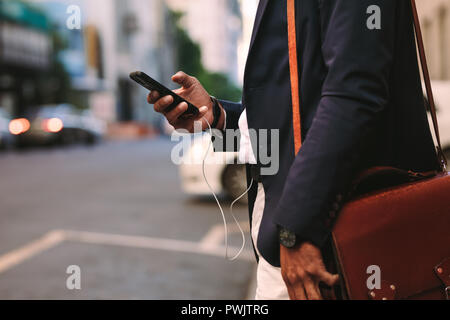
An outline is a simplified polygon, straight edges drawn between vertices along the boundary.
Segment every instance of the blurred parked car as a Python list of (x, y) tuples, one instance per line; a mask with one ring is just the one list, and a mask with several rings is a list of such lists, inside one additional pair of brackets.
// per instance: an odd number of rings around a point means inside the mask
[(81, 122), (82, 128), (87, 136), (85, 142), (90, 143), (94, 143), (102, 139), (106, 133), (107, 129), (107, 126), (105, 122), (95, 117), (90, 110), (84, 110), (81, 114)]
[[(188, 151), (182, 157), (182, 162), (179, 167), (182, 189), (187, 194), (197, 196), (202, 196), (211, 195), (211, 192), (203, 176), (202, 163), (208, 150), (208, 154), (205, 164), (205, 171), (208, 182), (213, 190), (217, 195), (224, 194), (232, 199), (236, 199), (246, 191), (247, 185), (245, 165), (237, 164), (238, 153), (224, 153), (214, 152), (212, 145), (210, 148), (210, 136), (206, 134), (201, 137), (194, 139)], [(246, 201), (248, 197), (244, 197), (242, 201)]]
[(13, 130), (13, 134), (17, 135), (18, 144), (22, 146), (37, 145), (68, 144), (79, 143), (92, 144), (101, 139), (106, 130), (106, 126), (103, 121), (98, 120), (88, 111), (80, 112), (73, 106), (69, 104), (62, 104), (60, 105), (47, 105), (32, 109), (36, 110), (28, 114), (26, 118), (16, 119), (12, 120), (10, 126)]
[(14, 137), (10, 132), (9, 125), (11, 120), (11, 116), (5, 110), (0, 107), (0, 148), (3, 149), (8, 149), (12, 147), (14, 143)]

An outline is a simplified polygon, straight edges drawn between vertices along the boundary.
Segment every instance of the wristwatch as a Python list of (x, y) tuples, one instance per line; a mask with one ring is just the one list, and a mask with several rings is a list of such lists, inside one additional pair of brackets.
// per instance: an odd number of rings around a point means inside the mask
[(211, 100), (213, 103), (213, 121), (211, 125), (211, 128), (215, 129), (219, 123), (222, 111), (220, 105), (218, 101), (215, 97), (211, 96)]
[(298, 240), (299, 240), (296, 234), (286, 229), (287, 228), (280, 227), (279, 230), (279, 240), (280, 244), (289, 249), (296, 247), (299, 242)]

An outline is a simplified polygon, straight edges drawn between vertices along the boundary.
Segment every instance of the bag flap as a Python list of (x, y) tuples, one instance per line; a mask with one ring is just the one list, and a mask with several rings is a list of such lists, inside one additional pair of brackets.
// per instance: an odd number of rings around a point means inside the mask
[(361, 197), (348, 203), (341, 212), (334, 227), (333, 236), (336, 248), (338, 261), (351, 299), (367, 299), (370, 295), (366, 280), (371, 276), (367, 272), (367, 268), (371, 266), (379, 266), (381, 273), (381, 279), (396, 288), (396, 297), (401, 299), (413, 296), (427, 290), (444, 286), (435, 273), (435, 267), (446, 258), (450, 256), (450, 176), (446, 174), (441, 174), (434, 178), (376, 192), (365, 197)]

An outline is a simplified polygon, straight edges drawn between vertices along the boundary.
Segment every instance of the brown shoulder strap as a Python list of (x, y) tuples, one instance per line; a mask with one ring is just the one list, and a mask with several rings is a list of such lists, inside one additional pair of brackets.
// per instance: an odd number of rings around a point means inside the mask
[(297, 46), (296, 31), (295, 8), (295, 0), (287, 0), (288, 33), (289, 51), (289, 58), (290, 72), (291, 86), (292, 108), (295, 151), (296, 156), (300, 150), (302, 143), (301, 128), (300, 105), (299, 89), (298, 68)]
[[(289, 51), (289, 58), (291, 85), (292, 107), (295, 149), (295, 153), (298, 153), (302, 145), (301, 134), (300, 102), (299, 93), (299, 87), (297, 49), (295, 11), (295, 0), (287, 0), (288, 33)], [(442, 171), (446, 171), (447, 160), (442, 150), (435, 105), (431, 85), (421, 30), (415, 0), (411, 0), (414, 22), (415, 31), (425, 85), (433, 122), (434, 129), (438, 145), (437, 147), (437, 151)]]
[(411, 0), (414, 21), (414, 25), (418, 48), (422, 69), (426, 90), (428, 100), (434, 128), (436, 138), (438, 146), (437, 147), (437, 151), (442, 171), (446, 172), (447, 160), (442, 149), (440, 136), (435, 104), (433, 94), (425, 51), (424, 46), (420, 23), (415, 0)]

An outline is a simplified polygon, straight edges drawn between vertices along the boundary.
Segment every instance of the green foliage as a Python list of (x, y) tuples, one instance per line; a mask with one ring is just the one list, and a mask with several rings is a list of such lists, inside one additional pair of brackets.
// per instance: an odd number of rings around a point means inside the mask
[(196, 77), (199, 79), (199, 80), (210, 94), (217, 97), (221, 99), (232, 101), (240, 101), (242, 96), (242, 90), (234, 85), (228, 78), (227, 76), (222, 73), (215, 73), (206, 71)]
[(242, 94), (242, 90), (233, 84), (225, 74), (206, 70), (201, 61), (202, 59), (200, 46), (192, 40), (185, 30), (180, 25), (180, 21), (183, 15), (183, 13), (172, 11), (170, 13), (171, 22), (174, 27), (174, 35), (177, 65), (177, 69), (182, 71), (199, 79), (199, 80), (208, 92), (212, 95), (222, 99), (233, 101), (237, 101), (241, 100)]
[(174, 26), (174, 39), (176, 54), (176, 61), (178, 69), (183, 70), (185, 73), (196, 76), (197, 76), (205, 71), (201, 62), (201, 50), (198, 44), (193, 42), (187, 33), (180, 25), (180, 19), (182, 18), (183, 14), (179, 12), (171, 11), (170, 13), (171, 21)]

